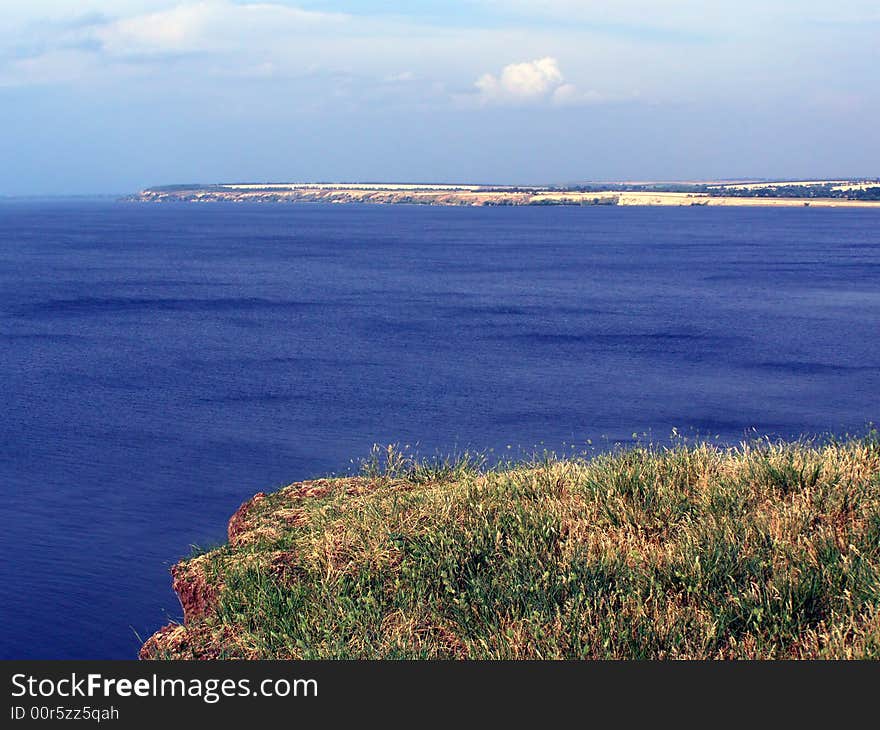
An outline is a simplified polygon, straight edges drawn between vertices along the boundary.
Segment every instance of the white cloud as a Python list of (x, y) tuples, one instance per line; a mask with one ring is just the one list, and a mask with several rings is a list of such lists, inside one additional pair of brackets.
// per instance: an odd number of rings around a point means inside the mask
[(594, 92), (581, 92), (574, 84), (566, 82), (557, 60), (552, 57), (545, 57), (531, 61), (511, 64), (505, 67), (498, 76), (488, 73), (480, 77), (475, 83), (481, 102), (488, 104), (524, 104), (546, 102), (561, 106), (569, 106), (598, 101), (600, 97)]

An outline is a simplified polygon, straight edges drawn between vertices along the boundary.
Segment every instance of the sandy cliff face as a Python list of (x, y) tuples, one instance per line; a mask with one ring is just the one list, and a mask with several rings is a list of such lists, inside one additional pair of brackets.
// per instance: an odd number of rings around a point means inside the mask
[(785, 198), (721, 196), (698, 193), (638, 191), (632, 192), (601, 191), (597, 192), (547, 190), (491, 189), (470, 188), (452, 189), (411, 188), (398, 186), (378, 187), (312, 186), (268, 188), (247, 187), (219, 187), (166, 190), (168, 189), (147, 189), (129, 199), (138, 202), (195, 202), (288, 203), (311, 202), (342, 204), (348, 203), (483, 207), (487, 206), (604, 205), (680, 207), (687, 206), (802, 207), (845, 207), (880, 208), (880, 201), (863, 201), (832, 198)]
[(406, 204), (461, 206), (526, 205), (535, 197), (532, 193), (465, 190), (435, 190), (332, 188), (316, 188), (290, 189), (217, 189), (165, 191), (161, 190), (145, 190), (133, 198), (140, 202), (221, 202), (283, 203), (308, 202), (339, 203)]

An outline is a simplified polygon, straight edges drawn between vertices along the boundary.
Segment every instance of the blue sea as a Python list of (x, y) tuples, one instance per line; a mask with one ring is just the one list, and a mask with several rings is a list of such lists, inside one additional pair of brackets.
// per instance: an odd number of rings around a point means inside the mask
[(764, 434), (783, 437), (863, 431), (880, 413), (880, 210), (674, 208), (464, 208), (296, 205), (138, 205), (103, 202), (4, 202), (0, 212), (0, 658), (133, 658), (142, 638), (182, 614), (166, 571), (193, 546), (223, 542), (227, 517), (253, 493), (326, 473), (344, 473), (376, 443), (407, 443), (427, 454), (473, 448), (503, 455), (538, 450), (600, 449), (638, 437), (665, 441), (672, 430), (724, 443)]

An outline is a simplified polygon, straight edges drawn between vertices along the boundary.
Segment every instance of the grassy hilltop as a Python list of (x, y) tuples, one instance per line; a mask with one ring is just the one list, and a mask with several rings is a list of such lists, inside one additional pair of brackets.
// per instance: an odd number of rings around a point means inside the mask
[(143, 658), (761, 658), (880, 658), (880, 438), (874, 430), (865, 437), (830, 442), (752, 443), (729, 449), (703, 444), (635, 448), (585, 459), (552, 457), (486, 470), (471, 456), (441, 463), (421, 463), (393, 451), (366, 464), (361, 476), (299, 483), (246, 502), (229, 523), (229, 544), (178, 564), (172, 572), (185, 612), (185, 624), (167, 626), (144, 644)]

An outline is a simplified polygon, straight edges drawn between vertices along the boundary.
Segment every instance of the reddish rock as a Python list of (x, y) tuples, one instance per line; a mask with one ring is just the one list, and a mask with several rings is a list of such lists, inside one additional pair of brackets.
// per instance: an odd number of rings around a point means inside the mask
[(188, 624), (205, 616), (213, 610), (217, 602), (218, 591), (216, 586), (211, 585), (203, 569), (203, 560), (198, 558), (187, 563), (175, 565), (171, 570), (173, 580), (172, 585), (179, 598), (184, 614), (184, 623)]
[[(208, 659), (233, 654), (234, 636), (229, 627), (222, 628), (218, 639), (216, 627), (207, 627), (203, 621), (215, 611), (223, 585), (223, 577), (206, 573), (207, 557), (201, 556), (176, 565), (171, 569), (172, 585), (183, 609), (184, 623), (165, 626), (146, 641), (139, 652), (139, 659), (162, 659), (167, 658)], [(268, 495), (261, 492), (243, 503), (229, 520), (227, 531), (230, 547), (239, 548), (257, 537), (270, 535), (304, 519), (303, 502), (323, 498), (337, 490), (349, 495), (363, 494), (378, 487), (379, 483), (361, 478), (344, 479), (322, 479), (292, 484), (278, 493), (282, 498), (272, 510), (260, 509)], [(271, 555), (268, 568), (277, 579), (285, 583), (293, 583), (299, 578), (299, 570), (291, 552), (279, 551)]]
[(256, 505), (263, 501), (266, 497), (265, 493), (261, 492), (243, 503), (229, 520), (227, 532), (229, 543), (235, 545), (239, 536), (249, 528), (248, 520), (249, 514)]

